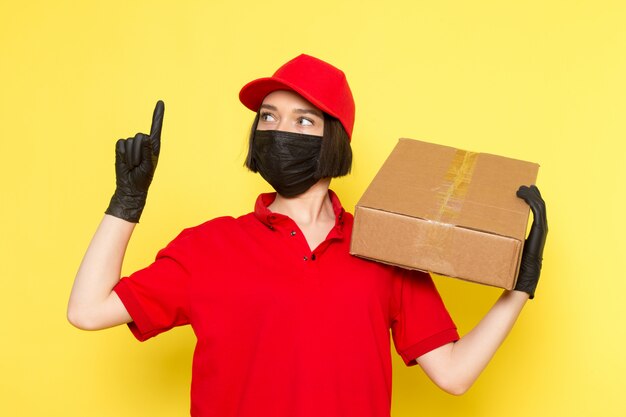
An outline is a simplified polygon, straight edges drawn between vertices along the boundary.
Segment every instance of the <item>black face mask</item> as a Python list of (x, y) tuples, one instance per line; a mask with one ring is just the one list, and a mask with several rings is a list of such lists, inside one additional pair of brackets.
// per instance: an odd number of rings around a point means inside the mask
[(320, 179), (315, 176), (321, 149), (322, 137), (310, 135), (272, 130), (257, 130), (254, 135), (252, 147), (252, 157), (258, 171), (265, 180), (281, 195), (285, 197), (293, 197), (306, 191)]

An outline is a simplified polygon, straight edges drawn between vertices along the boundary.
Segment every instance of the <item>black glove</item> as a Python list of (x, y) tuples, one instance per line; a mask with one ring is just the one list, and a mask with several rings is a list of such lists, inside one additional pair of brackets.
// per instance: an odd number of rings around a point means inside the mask
[(133, 138), (119, 139), (116, 144), (116, 159), (115, 163), (116, 179), (116, 190), (105, 213), (134, 223), (138, 223), (146, 201), (147, 193), (157, 165), (161, 145), (160, 141), (164, 111), (164, 103), (159, 100), (154, 110), (151, 128), (149, 136), (138, 132)]
[(545, 204), (537, 187), (533, 185), (529, 187), (521, 186), (517, 192), (517, 196), (523, 199), (530, 207), (533, 213), (533, 222), (530, 233), (525, 241), (518, 278), (514, 289), (528, 293), (531, 299), (534, 299), (534, 294), (539, 278), (542, 265), (542, 257), (548, 229)]

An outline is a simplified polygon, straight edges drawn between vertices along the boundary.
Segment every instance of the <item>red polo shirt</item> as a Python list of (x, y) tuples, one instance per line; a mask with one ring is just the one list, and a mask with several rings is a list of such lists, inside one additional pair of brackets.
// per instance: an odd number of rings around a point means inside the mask
[(175, 326), (190, 324), (198, 338), (193, 361), (190, 415), (224, 417), (266, 416), (331, 417), (338, 416), (389, 417), (391, 404), (391, 374), (390, 329), (395, 347), (407, 365), (414, 365), (417, 357), (439, 346), (458, 339), (457, 331), (428, 274), (396, 268), (351, 256), (348, 252), (353, 220), (352, 215), (344, 211), (336, 195), (329, 191), (337, 221), (324, 242), (312, 251), (295, 223), (286, 216), (270, 212), (268, 208), (276, 194), (262, 194), (257, 200), (254, 212), (238, 218), (221, 217), (184, 231), (158, 254), (153, 264), (121, 280), (115, 289), (134, 321), (128, 325), (135, 336), (143, 341)]

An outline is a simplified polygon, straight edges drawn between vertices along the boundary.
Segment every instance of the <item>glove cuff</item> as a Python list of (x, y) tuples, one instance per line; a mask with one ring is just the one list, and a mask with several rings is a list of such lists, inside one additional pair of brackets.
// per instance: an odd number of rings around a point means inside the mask
[(142, 195), (129, 197), (130, 196), (121, 196), (116, 192), (112, 197), (109, 206), (104, 213), (134, 223), (138, 223), (145, 205), (147, 193)]
[(542, 264), (542, 259), (533, 256), (529, 254), (525, 254), (522, 259), (517, 281), (514, 290), (525, 292), (529, 294), (529, 299), (533, 299), (540, 275)]

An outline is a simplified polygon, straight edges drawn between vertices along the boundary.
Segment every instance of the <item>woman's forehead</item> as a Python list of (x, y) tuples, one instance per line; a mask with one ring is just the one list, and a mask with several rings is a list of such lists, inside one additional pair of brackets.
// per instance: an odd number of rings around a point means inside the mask
[(323, 114), (318, 108), (296, 92), (287, 90), (276, 90), (266, 96), (263, 101), (262, 105), (269, 105), (277, 108), (292, 109), (296, 108), (301, 109), (316, 110)]

